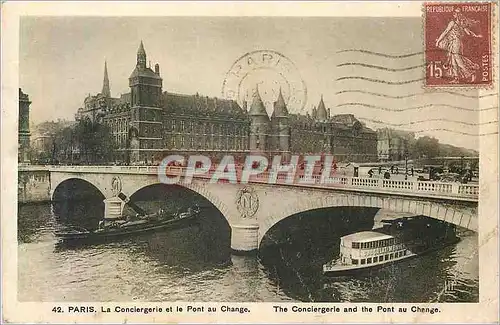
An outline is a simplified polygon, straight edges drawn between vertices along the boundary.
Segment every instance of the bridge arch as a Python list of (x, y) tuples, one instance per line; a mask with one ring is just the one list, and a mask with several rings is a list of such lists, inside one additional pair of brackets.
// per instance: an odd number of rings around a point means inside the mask
[(266, 233), (277, 223), (291, 216), (308, 211), (327, 208), (356, 207), (362, 207), (383, 209), (392, 211), (398, 213), (411, 213), (417, 215), (421, 215), (448, 222), (477, 232), (478, 226), (472, 208), (469, 212), (467, 207), (458, 207), (455, 205), (447, 204), (437, 201), (426, 201), (411, 197), (397, 197), (385, 198), (380, 196), (370, 195), (344, 194), (338, 194), (311, 199), (307, 198), (298, 200), (285, 208), (280, 212), (266, 216), (260, 223), (258, 238), (258, 247), (259, 247)]
[[(99, 185), (84, 178), (76, 177), (66, 177), (61, 179), (60, 179), (54, 184), (51, 191), (50, 196), (51, 201), (59, 201), (71, 199), (77, 199), (85, 197), (90, 192), (94, 192), (91, 194), (97, 194), (104, 200), (106, 196), (105, 191), (106, 190)], [(66, 195), (71, 194), (73, 195)]]
[[(216, 196), (209, 191), (203, 184), (196, 184), (193, 182), (190, 184), (185, 184), (180, 182), (174, 185), (188, 190), (199, 195), (212, 204), (224, 217), (230, 225), (230, 215), (229, 210), (226, 204)], [(162, 185), (163, 183), (159, 182), (158, 179), (150, 179), (149, 181), (143, 182), (137, 186), (127, 187), (122, 190), (130, 197), (137, 193), (141, 190), (148, 187), (156, 185)]]

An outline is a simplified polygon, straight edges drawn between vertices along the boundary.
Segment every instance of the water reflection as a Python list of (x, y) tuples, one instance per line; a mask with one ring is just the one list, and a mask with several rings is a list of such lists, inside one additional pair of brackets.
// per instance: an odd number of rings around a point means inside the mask
[[(344, 211), (334, 217), (332, 211), (307, 214), (288, 219), (269, 235), (259, 256), (235, 256), (230, 254), (230, 230), (225, 220), (217, 210), (207, 212), (194, 227), (161, 233), (148, 234), (111, 243), (77, 247), (56, 246), (53, 230), (63, 225), (76, 224), (90, 228), (96, 227), (103, 210), (97, 201), (71, 202), (52, 206), (48, 204), (20, 206), (18, 222), (19, 300), (24, 301), (181, 301), (350, 301), (354, 302), (363, 301), (375, 302), (478, 301), (478, 283), (477, 236), (466, 236), (456, 245), (362, 276), (339, 279), (324, 278), (321, 273), (322, 264), (337, 255), (339, 238), (346, 233), (372, 227), (374, 218), (366, 216), (374, 211)], [(143, 207), (152, 208), (166, 201), (137, 203)], [(453, 289), (445, 291), (445, 282), (453, 280)]]

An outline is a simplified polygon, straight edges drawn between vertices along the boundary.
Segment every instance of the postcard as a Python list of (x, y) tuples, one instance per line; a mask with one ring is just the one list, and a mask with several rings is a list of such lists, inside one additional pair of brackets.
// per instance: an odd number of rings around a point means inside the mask
[(2, 221), (2, 320), (8, 323), (394, 323), (489, 323), (498, 321), (498, 85), (498, 1), (371, 2), (21, 2), (2, 2)]

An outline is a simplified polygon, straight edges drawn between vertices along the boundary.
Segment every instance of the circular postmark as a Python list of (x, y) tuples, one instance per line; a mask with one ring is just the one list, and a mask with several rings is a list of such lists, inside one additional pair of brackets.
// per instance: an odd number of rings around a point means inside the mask
[(258, 209), (259, 205), (259, 200), (257, 195), (253, 189), (249, 187), (246, 187), (239, 190), (237, 194), (236, 204), (238, 210), (243, 218), (250, 218), (254, 216)]
[(114, 176), (111, 183), (112, 191), (113, 195), (116, 196), (120, 193), (122, 189), (122, 185), (120, 177)]
[(279, 92), (281, 91), (289, 112), (298, 112), (303, 111), (307, 100), (307, 89), (305, 83), (301, 77), (298, 70), (293, 62), (281, 53), (270, 50), (257, 50), (246, 54), (236, 60), (227, 73), (222, 86), (222, 94), (223, 98), (237, 101), (242, 108), (245, 101), (250, 105), (255, 91), (257, 88), (268, 113), (272, 113), (273, 103), (277, 100)]

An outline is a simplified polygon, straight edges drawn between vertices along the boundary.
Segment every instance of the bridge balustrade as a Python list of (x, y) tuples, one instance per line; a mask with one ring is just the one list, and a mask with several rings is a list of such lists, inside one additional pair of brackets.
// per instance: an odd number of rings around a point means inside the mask
[(324, 184), (328, 186), (329, 184), (330, 186), (337, 185), (346, 185), (349, 183), (349, 179), (350, 178), (341, 176), (339, 177), (331, 177), (325, 180)]
[[(312, 175), (309, 182), (304, 182), (304, 175), (296, 175), (292, 184), (287, 183), (288, 175), (282, 173), (278, 174), (276, 183), (291, 186), (306, 186), (318, 188), (373, 189), (373, 190), (384, 189), (390, 192), (406, 192), (428, 194), (434, 194), (461, 197), (477, 197), (479, 194), (479, 186), (474, 184), (447, 183), (430, 181), (398, 180), (353, 177), (339, 176), (331, 176), (321, 183), (321, 176), (317, 175)], [(54, 166), (46, 167), (46, 170), (77, 172), (112, 172), (123, 173), (158, 174), (158, 166), (79, 166)], [(175, 176), (184, 175), (189, 168), (183, 167), (169, 166), (165, 168), (165, 173), (170, 176)], [(254, 183), (268, 183), (270, 172), (264, 172), (259, 174), (250, 176), (249, 182)], [(195, 178), (206, 179), (210, 179), (215, 171), (213, 170), (201, 175), (194, 175)], [(25, 167), (20, 167), (19, 170), (40, 170), (40, 166), (33, 166), (33, 168)], [(237, 177), (241, 180), (241, 170), (237, 170)]]
[(380, 187), (379, 181), (378, 179), (368, 178), (357, 178), (353, 177), (352, 179), (351, 177), (351, 184), (352, 186), (371, 187)]
[(416, 182), (405, 180), (396, 180), (380, 179), (382, 182), (382, 187), (384, 188), (397, 189), (410, 190), (414, 190), (414, 184), (416, 184)]
[(422, 182), (418, 182), (417, 191), (428, 192), (453, 193), (452, 192), (452, 187), (453, 187), (451, 183), (444, 183), (434, 182), (420, 181)]
[(475, 185), (464, 184), (460, 184), (458, 190), (458, 194), (463, 195), (479, 196), (479, 186)]

